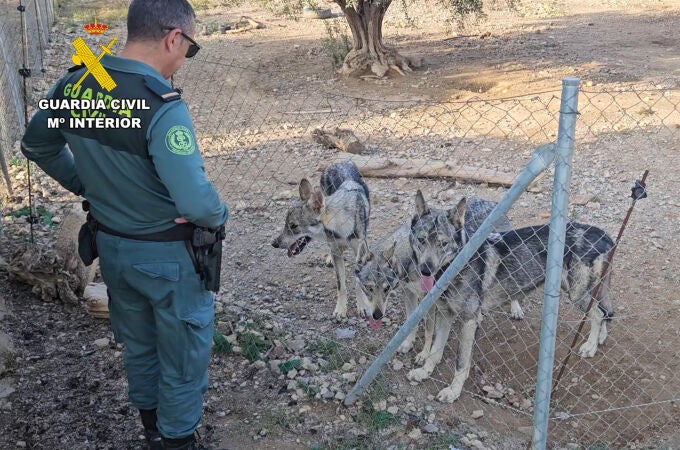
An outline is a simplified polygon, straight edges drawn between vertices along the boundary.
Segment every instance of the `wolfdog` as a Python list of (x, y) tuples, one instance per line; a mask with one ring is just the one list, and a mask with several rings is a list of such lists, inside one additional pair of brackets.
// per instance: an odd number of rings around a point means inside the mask
[[(424, 296), (425, 292), (420, 285), (420, 273), (417, 268), (409, 241), (410, 220), (397, 228), (388, 238), (383, 241), (383, 246), (374, 252), (369, 252), (358, 275), (359, 285), (368, 298), (368, 316), (369, 326), (373, 329), (378, 328), (386, 308), (388, 294), (398, 292), (403, 296), (407, 317), (414, 310), (419, 300)], [(473, 235), (497, 204), (494, 202), (472, 198), (467, 203), (465, 214), (465, 227), (468, 234)], [(434, 323), (429, 314), (425, 324), (425, 339), (423, 349), (416, 357), (416, 363), (422, 363), (429, 353), (434, 330)], [(398, 352), (408, 353), (412, 348), (418, 330), (414, 330), (399, 347)], [(494, 231), (510, 230), (511, 225), (506, 216), (494, 224)], [(524, 316), (517, 302), (513, 302), (513, 317), (519, 319)]]
[[(367, 252), (366, 236), (370, 212), (369, 190), (362, 178), (356, 165), (351, 162), (330, 164), (322, 173), (320, 179), (320, 189), (313, 189), (308, 179), (302, 179), (299, 185), (299, 200), (294, 200), (287, 212), (283, 231), (272, 242), (273, 248), (286, 248), (289, 257), (300, 254), (308, 243), (314, 239), (325, 239), (330, 247), (337, 283), (337, 303), (333, 314), (336, 319), (341, 320), (347, 317), (347, 292), (345, 268), (343, 255), (346, 249), (351, 247), (354, 252), (356, 268)], [(357, 308), (361, 317), (365, 315), (367, 301), (361, 290), (357, 290)]]
[[(460, 314), (462, 323), (459, 333), (459, 344), (454, 377), (450, 385), (439, 392), (437, 398), (443, 402), (453, 402), (459, 397), (469, 373), (476, 329), (481, 321), (483, 312), (512, 300), (521, 298), (544, 283), (549, 225), (540, 225), (516, 229), (492, 235), (485, 241), (467, 265), (447, 288), (435, 306), (435, 336), (431, 351), (424, 360), (422, 367), (409, 371), (408, 378), (413, 381), (421, 381), (428, 378), (440, 361), (454, 320)], [(421, 286), (426, 290), (431, 289), (436, 278), (440, 277), (466, 243), (467, 235), (464, 225), (466, 202), (465, 197), (452, 209), (447, 211), (428, 208), (420, 190), (416, 196), (416, 213), (411, 222), (409, 238), (421, 277)], [(571, 222), (567, 224), (563, 264), (562, 287), (572, 301), (584, 309), (588, 305), (595, 286), (602, 277), (604, 262), (614, 246), (613, 240), (605, 231), (590, 225)], [(591, 327), (589, 337), (579, 350), (581, 357), (592, 357), (607, 337), (606, 320), (613, 316), (610, 286), (610, 278), (608, 270), (598, 291), (597, 306), (590, 310)]]

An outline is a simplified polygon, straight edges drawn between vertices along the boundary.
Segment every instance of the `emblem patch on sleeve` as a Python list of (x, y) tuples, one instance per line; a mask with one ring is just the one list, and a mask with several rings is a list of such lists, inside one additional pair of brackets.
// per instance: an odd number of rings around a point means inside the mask
[(180, 155), (191, 155), (195, 150), (194, 138), (190, 130), (186, 127), (182, 125), (176, 125), (169, 129), (166, 135), (165, 140), (167, 148), (173, 153)]

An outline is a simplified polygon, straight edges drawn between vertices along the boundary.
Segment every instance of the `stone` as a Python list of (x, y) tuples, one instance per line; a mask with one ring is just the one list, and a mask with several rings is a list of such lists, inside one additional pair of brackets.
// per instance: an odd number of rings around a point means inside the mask
[(336, 330), (336, 337), (339, 339), (353, 339), (355, 336), (357, 331), (353, 329), (349, 328), (339, 328), (337, 329)]
[(346, 373), (343, 373), (342, 378), (349, 383), (355, 383), (357, 379), (357, 373), (355, 372), (350, 372)]
[(305, 347), (305, 343), (304, 340), (300, 339), (294, 339), (288, 343), (288, 347), (292, 350), (298, 352), (302, 351)]
[(314, 364), (310, 358), (306, 357), (302, 359), (302, 366), (301, 364), (302, 369), (307, 370), (311, 372), (318, 370), (318, 365)]
[(480, 409), (481, 410), (474, 410), (471, 415), (471, 418), (474, 419), (478, 419), (484, 416), (484, 411)]
[(328, 390), (322, 394), (322, 398), (327, 399), (332, 399), (334, 398), (336, 394), (335, 395), (332, 391), (328, 391)]
[(96, 340), (95, 339), (94, 344), (95, 346), (100, 349), (106, 348), (109, 346), (110, 340), (107, 338), (101, 338)]
[(425, 426), (424, 429), (425, 432), (431, 434), (435, 434), (439, 432), (439, 427), (431, 423)]
[(529, 426), (525, 426), (523, 427), (518, 427), (517, 430), (520, 433), (528, 437), (532, 437), (533, 435), (533, 427)]
[(394, 371), (400, 371), (404, 366), (403, 362), (397, 359), (394, 359), (392, 363), (392, 367)]
[(345, 372), (352, 371), (350, 370), (354, 369), (354, 364), (353, 364), (350, 362), (346, 363), (344, 363), (341, 369)]
[(13, 359), (14, 349), (10, 337), (6, 334), (0, 330), (0, 375), (1, 375), (10, 369), (7, 365)]
[(0, 383), (0, 400), (2, 400), (8, 398), (11, 394), (15, 392), (16, 390), (12, 384), (13, 384), (11, 379), (3, 379)]
[(272, 199), (276, 201), (279, 200), (288, 200), (292, 198), (293, 198), (293, 194), (291, 190), (284, 190), (274, 196)]
[(414, 428), (408, 433), (408, 437), (412, 439), (413, 440), (418, 440), (422, 437), (422, 433), (420, 429), (418, 428)]
[(257, 360), (251, 364), (251, 368), (252, 367), (256, 369), (259, 370), (263, 369), (267, 367), (267, 363), (261, 360)]
[(377, 411), (385, 411), (387, 408), (387, 401), (383, 399), (373, 404), (374, 409)]
[[(5, 298), (3, 296), (1, 292), (0, 294), (0, 321), (4, 320), (5, 316), (8, 314), (8, 310), (6, 304)], [(1, 270), (3, 268), (1, 267), (0, 267)]]
[(486, 397), (490, 398), (491, 399), (499, 399), (503, 398), (504, 394), (500, 391), (494, 388), (489, 386), (482, 387), (484, 388), (482, 389), (486, 391)]

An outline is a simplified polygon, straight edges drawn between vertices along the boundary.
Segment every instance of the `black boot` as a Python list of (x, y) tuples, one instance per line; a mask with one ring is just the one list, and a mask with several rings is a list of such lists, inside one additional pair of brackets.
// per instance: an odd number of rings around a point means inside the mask
[(196, 439), (195, 434), (192, 433), (191, 435), (181, 438), (176, 439), (162, 438), (163, 445), (163, 449), (170, 450), (207, 450), (207, 448), (199, 444)]
[(139, 409), (141, 421), (144, 427), (144, 433), (149, 450), (163, 450), (163, 445), (161, 437), (156, 424), (157, 420), (156, 409), (145, 410)]
[(183, 438), (172, 439), (170, 438), (162, 438), (163, 446), (164, 449), (181, 450), (193, 450), (196, 440), (194, 434), (192, 434)]

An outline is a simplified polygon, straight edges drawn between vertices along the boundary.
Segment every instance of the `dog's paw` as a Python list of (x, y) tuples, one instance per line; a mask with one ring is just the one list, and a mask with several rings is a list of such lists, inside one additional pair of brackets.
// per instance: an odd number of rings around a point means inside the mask
[(416, 355), (414, 360), (416, 364), (420, 365), (424, 364), (427, 359), (429, 355), (428, 351), (422, 350), (424, 351), (422, 351)]
[(461, 389), (452, 388), (450, 385), (449, 387), (442, 389), (437, 395), (437, 401), (444, 403), (452, 403), (459, 398), (461, 393)]
[(333, 315), (334, 319), (340, 322), (346, 321), (347, 317), (347, 309), (345, 308), (340, 308), (336, 307), (333, 313)]
[(427, 370), (421, 367), (422, 368), (412, 369), (407, 375), (407, 379), (411, 381), (420, 382), (425, 380), (429, 378), (430, 374)]
[(514, 302), (512, 303), (511, 304), (511, 310), (510, 315), (512, 319), (516, 320), (520, 320), (524, 319), (524, 313), (521, 307), (518, 302)]
[(397, 351), (400, 353), (404, 354), (409, 352), (413, 347), (413, 343), (409, 341), (405, 341), (398, 347)]
[(326, 267), (333, 267), (333, 260), (332, 255), (328, 254), (325, 256), (325, 260), (324, 262)]
[(579, 349), (579, 355), (583, 358), (590, 358), (594, 357), (597, 351), (598, 346), (597, 342), (592, 342), (588, 339)]

